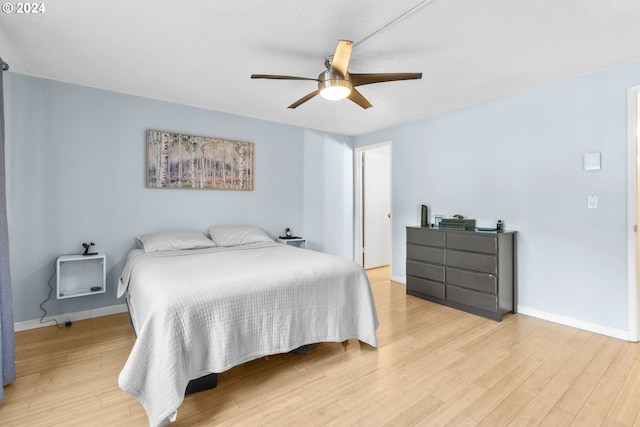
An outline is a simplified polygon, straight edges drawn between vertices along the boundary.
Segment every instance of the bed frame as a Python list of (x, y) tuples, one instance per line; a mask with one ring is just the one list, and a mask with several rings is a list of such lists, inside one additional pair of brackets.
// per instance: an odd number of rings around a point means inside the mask
[(217, 387), (217, 373), (211, 373), (211, 374), (192, 380), (188, 383), (186, 388), (185, 395), (215, 388)]

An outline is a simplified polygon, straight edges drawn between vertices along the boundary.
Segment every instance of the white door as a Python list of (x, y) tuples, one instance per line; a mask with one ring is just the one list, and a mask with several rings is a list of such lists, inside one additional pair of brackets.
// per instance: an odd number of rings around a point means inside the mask
[(629, 108), (633, 114), (630, 120), (632, 122), (629, 134), (629, 142), (634, 147), (628, 151), (633, 154), (632, 159), (633, 178), (631, 177), (635, 182), (635, 211), (629, 229), (633, 228), (633, 232), (629, 231), (633, 237), (634, 246), (629, 252), (635, 251), (635, 258), (632, 262), (636, 265), (629, 267), (629, 272), (632, 276), (631, 280), (634, 282), (629, 290), (629, 340), (634, 341), (640, 341), (640, 276), (637, 269), (640, 265), (640, 235), (638, 232), (638, 226), (640, 218), (640, 171), (637, 166), (640, 162), (640, 86), (632, 89), (633, 96), (630, 100), (635, 108)]
[(628, 274), (628, 341), (640, 341), (640, 276), (639, 272), (640, 264), (640, 234), (638, 230), (640, 223), (640, 116), (640, 86), (628, 88), (628, 150), (627, 154), (628, 168), (627, 220), (628, 224), (628, 246), (627, 250), (628, 258), (627, 266)]
[(363, 229), (364, 269), (390, 265), (391, 207), (390, 146), (385, 146), (363, 152)]

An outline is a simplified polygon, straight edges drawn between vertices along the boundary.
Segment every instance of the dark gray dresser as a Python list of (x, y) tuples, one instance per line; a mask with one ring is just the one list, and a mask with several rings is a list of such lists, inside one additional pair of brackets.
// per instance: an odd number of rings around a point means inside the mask
[(417, 227), (407, 227), (407, 255), (406, 264), (407, 294), (415, 296), (499, 321), (506, 312), (516, 312), (517, 304), (516, 255), (516, 239), (517, 233), (513, 231), (498, 232), (486, 232), (464, 231)]

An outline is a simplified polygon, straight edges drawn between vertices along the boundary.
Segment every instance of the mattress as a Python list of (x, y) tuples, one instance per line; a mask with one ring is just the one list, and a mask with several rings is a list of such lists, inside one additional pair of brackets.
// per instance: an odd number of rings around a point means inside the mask
[(140, 401), (146, 411), (152, 426), (166, 425), (175, 419), (189, 381), (211, 373), (220, 373), (242, 363), (267, 355), (287, 352), (307, 344), (357, 339), (377, 348), (376, 332), (378, 320), (369, 282), (363, 268), (349, 260), (335, 256), (271, 242), (263, 242), (235, 247), (145, 253), (139, 249), (131, 252), (119, 282), (118, 297), (126, 294), (137, 339), (119, 378), (120, 387)]

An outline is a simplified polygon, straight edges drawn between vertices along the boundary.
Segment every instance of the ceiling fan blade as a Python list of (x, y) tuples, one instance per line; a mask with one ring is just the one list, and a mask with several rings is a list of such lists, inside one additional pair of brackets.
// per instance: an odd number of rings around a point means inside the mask
[(316, 78), (299, 77), (293, 76), (278, 75), (258, 74), (252, 74), (251, 77), (253, 79), (265, 79), (288, 80), (303, 80), (318, 81), (318, 79)]
[(312, 92), (290, 105), (288, 108), (294, 109), (312, 98), (318, 94), (320, 92), (317, 90), (313, 92)]
[(352, 101), (357, 104), (364, 109), (368, 109), (368, 108), (372, 107), (372, 104), (358, 91), (354, 88), (352, 88), (350, 95), (346, 98), (348, 98)]
[(357, 74), (350, 73), (351, 83), (352, 81), (353, 86), (359, 86), (369, 84), (403, 80), (420, 79), (422, 78), (422, 73), (383, 73)]
[(339, 41), (332, 59), (331, 62), (331, 67), (341, 73), (343, 77), (347, 75), (347, 72), (353, 45), (353, 41), (343, 40), (339, 40)]

